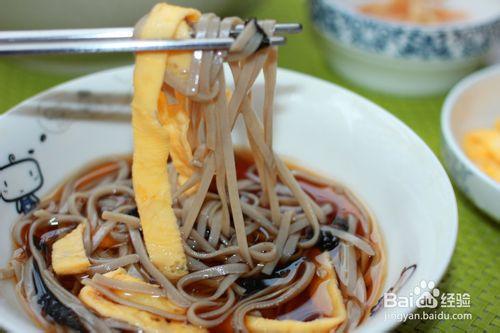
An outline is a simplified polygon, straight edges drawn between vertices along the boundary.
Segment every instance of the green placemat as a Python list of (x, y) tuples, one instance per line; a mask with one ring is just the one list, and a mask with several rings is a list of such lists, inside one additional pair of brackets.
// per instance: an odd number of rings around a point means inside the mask
[[(500, 332), (500, 278), (500, 264), (498, 259), (500, 254), (500, 226), (480, 212), (457, 191), (457, 197), (460, 220), (459, 234), (456, 250), (449, 268), (439, 287), (441, 292), (460, 293), (469, 293), (471, 298), (471, 307), (465, 311), (472, 313), (472, 320), (409, 320), (396, 329), (401, 332), (448, 332), (452, 331), (463, 332)], [(287, 46), (280, 49), (280, 66), (310, 74), (346, 87), (370, 99), (388, 110), (412, 128), (431, 148), (441, 159), (439, 118), (444, 96), (421, 99), (396, 98), (367, 91), (351, 85), (335, 74), (329, 71), (321, 54), (321, 50), (314, 37), (308, 16), (307, 1), (301, 0), (267, 0), (249, 15), (261, 18), (274, 18), (281, 22), (302, 22), (305, 28), (304, 33), (290, 38)], [(70, 77), (32, 72), (9, 60), (1, 60), (0, 65), (0, 112), (4, 111), (33, 94), (66, 80)], [(465, 308), (442, 308), (445, 313), (464, 313)]]

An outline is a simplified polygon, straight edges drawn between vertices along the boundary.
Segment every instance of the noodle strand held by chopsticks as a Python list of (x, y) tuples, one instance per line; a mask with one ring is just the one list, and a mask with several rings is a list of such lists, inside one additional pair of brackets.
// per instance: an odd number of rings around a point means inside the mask
[[(220, 124), (222, 136), (222, 147), (224, 155), (224, 164), (226, 171), (226, 178), (233, 222), (236, 232), (236, 236), (241, 254), (248, 264), (253, 266), (253, 262), (248, 249), (248, 244), (246, 236), (244, 232), (244, 223), (243, 214), (241, 208), (237, 185), (237, 178), (233, 147), (231, 140), (231, 129), (226, 115), (223, 115), (220, 119)], [(219, 81), (221, 86), (225, 89), (225, 83), (224, 74), (220, 73)], [(223, 110), (219, 110), (220, 113)]]

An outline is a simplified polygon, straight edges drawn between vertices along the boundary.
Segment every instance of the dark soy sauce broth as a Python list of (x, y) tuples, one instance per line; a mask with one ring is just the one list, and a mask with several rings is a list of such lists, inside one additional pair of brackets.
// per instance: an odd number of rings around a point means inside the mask
[[(301, 293), (290, 301), (274, 308), (258, 310), (264, 318), (282, 320), (293, 320), (307, 322), (322, 318), (332, 317), (334, 310), (327, 289), (327, 285), (334, 276), (335, 272), (324, 275), (316, 274), (309, 286)], [(300, 186), (320, 205), (330, 203), (334, 209), (327, 217), (327, 225), (333, 225), (344, 230), (347, 225), (347, 217), (350, 213), (358, 218), (364, 218), (362, 214), (357, 207), (345, 194), (337, 193), (333, 188), (312, 182), (297, 176)], [(318, 245), (305, 251), (293, 261), (285, 264), (278, 265), (272, 276), (262, 275), (255, 278), (240, 279), (236, 282), (250, 291), (249, 295), (271, 285), (276, 278), (286, 276), (290, 270), (300, 269), (300, 263), (307, 259), (315, 264), (318, 270), (321, 266), (316, 258), (322, 254), (322, 246)], [(51, 263), (51, 246), (60, 236), (46, 238), (49, 232), (54, 232), (59, 228), (69, 228), (61, 235), (65, 235), (74, 228), (69, 225), (55, 225), (37, 229), (35, 236), (35, 243), (42, 248), (48, 267)], [(253, 165), (253, 158), (250, 151), (238, 148), (235, 152), (236, 159), (237, 180), (248, 179), (247, 173)], [(378, 277), (375, 285), (372, 277), (365, 272), (365, 279), (367, 298), (373, 293), (379, 294), (385, 271), (385, 267), (378, 267)], [(359, 222), (355, 233), (370, 243), (377, 253), (374, 257), (365, 258), (365, 267), (370, 267), (373, 260), (382, 261), (377, 257), (382, 255), (382, 244), (370, 241), (370, 236), (365, 233)], [(68, 290), (77, 295), (81, 286), (78, 282), (83, 275), (73, 276), (58, 277), (58, 281)], [(106, 176), (113, 171), (109, 163), (101, 163), (90, 169), (86, 169), (88, 173), (99, 170), (109, 169), (98, 176), (87, 180), (78, 186), (82, 188)], [(209, 332), (218, 333), (233, 332), (230, 316), (225, 322), (216, 327), (210, 328)], [(249, 243), (266, 239), (266, 230), (260, 229), (248, 236)], [(16, 248), (23, 247), (29, 254), (28, 237), (29, 226), (26, 226), (23, 231), (24, 244), (15, 244)], [(204, 284), (192, 284), (192, 291), (203, 297), (206, 289)], [(50, 197), (55, 201), (60, 201), (63, 185)], [(338, 249), (338, 239), (336, 244), (329, 254), (333, 255)], [(366, 316), (372, 304), (366, 304), (364, 311)], [(131, 164), (131, 157), (121, 158)], [(212, 191), (216, 192), (215, 181), (211, 186)], [(302, 170), (289, 164), (290, 169)], [(373, 221), (366, 221), (372, 226)], [(109, 247), (110, 252), (115, 250)], [(340, 283), (338, 287), (342, 290)]]
[[(308, 287), (297, 296), (288, 302), (273, 308), (259, 310), (262, 317), (269, 319), (309, 322), (318, 319), (332, 317), (334, 312), (327, 286), (331, 279), (336, 277), (329, 273), (321, 277), (317, 273)], [(327, 217), (327, 225), (335, 225), (342, 229), (347, 228), (347, 217), (349, 213), (359, 218), (363, 218), (361, 213), (354, 203), (345, 195), (337, 193), (332, 188), (297, 177), (300, 185), (320, 205), (330, 203), (334, 209)], [(323, 269), (316, 258), (322, 254), (321, 246), (316, 246), (306, 251), (295, 261), (284, 266), (277, 266), (274, 275), (286, 276), (287, 271), (297, 269), (302, 261), (307, 260), (313, 262), (318, 270)], [(236, 158), (237, 180), (248, 179), (247, 172), (253, 165), (253, 158), (250, 151), (243, 149), (235, 150)], [(254, 279), (251, 285), (256, 287), (258, 291), (272, 284), (273, 276), (262, 275)], [(365, 279), (367, 298), (373, 292), (378, 293), (384, 276), (380, 276), (378, 285), (374, 286), (369, 274), (365, 274)], [(213, 333), (228, 333), (233, 332), (230, 316), (225, 322), (208, 330)], [(359, 222), (355, 233), (368, 241), (369, 238)], [(369, 242), (377, 250), (377, 254), (381, 253), (381, 244)], [(338, 244), (330, 251), (332, 256), (338, 250)], [(368, 303), (364, 310), (365, 318), (370, 308)], [(372, 260), (380, 260), (372, 257), (368, 259), (368, 268)], [(301, 169), (288, 163), (290, 169)], [(241, 279), (236, 282), (245, 287)], [(250, 243), (253, 234), (248, 237)], [(380, 269), (380, 275), (385, 271)]]

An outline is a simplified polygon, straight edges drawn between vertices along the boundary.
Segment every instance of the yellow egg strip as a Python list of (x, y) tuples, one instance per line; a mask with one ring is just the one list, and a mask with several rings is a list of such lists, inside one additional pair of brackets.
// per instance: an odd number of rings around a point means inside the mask
[(185, 97), (181, 96), (177, 96), (178, 102), (174, 104), (169, 104), (167, 98), (162, 93), (158, 102), (158, 107), (160, 120), (163, 126), (169, 132), (170, 151), (171, 157), (176, 170), (179, 174), (179, 184), (183, 184), (194, 172), (193, 168), (190, 163), (192, 159), (192, 150), (188, 141), (188, 133), (190, 121), (189, 112), (184, 108), (185, 102)]
[(83, 235), (85, 228), (85, 224), (80, 224), (77, 228), (58, 240), (53, 244), (51, 258), (52, 256), (52, 263), (53, 269), (57, 275), (65, 275), (80, 274), (86, 272), (91, 265), (88, 259), (84, 248)]
[[(181, 314), (181, 315), (186, 313), (186, 309), (179, 307), (173, 303), (166, 297), (159, 297), (141, 293), (127, 291), (117, 290), (112, 290), (116, 295), (124, 299), (129, 300), (135, 303), (147, 306), (161, 310), (167, 312), (175, 314)], [(149, 286), (153, 286), (151, 284), (147, 283), (136, 277), (129, 275), (125, 269), (120, 268), (116, 270), (105, 274), (104, 275), (105, 277), (121, 281), (132, 282)]]
[[(115, 303), (109, 300), (93, 288), (89, 286), (84, 286), (80, 292), (79, 297), (85, 304), (101, 316), (115, 319), (140, 328), (146, 332), (159, 332), (200, 333), (207, 332), (206, 330), (192, 325), (176, 322), (169, 322), (164, 318), (146, 311)], [(160, 300), (154, 298), (149, 295), (133, 293), (127, 297), (137, 303), (150, 306), (167, 311), (171, 310), (175, 313), (179, 311), (166, 299)], [(126, 274), (125, 270), (119, 269), (119, 270), (105, 274), (106, 277), (112, 278), (125, 281), (140, 282), (140, 280)], [(124, 292), (119, 291), (115, 291), (116, 295), (123, 296)]]
[[(169, 53), (151, 52), (137, 53), (134, 77), (134, 97), (132, 103), (133, 116), (132, 122), (134, 135), (133, 184), (144, 237), (147, 250), (151, 260), (156, 267), (170, 279), (175, 280), (188, 273), (187, 263), (176, 218), (171, 206), (172, 202), (171, 193), (166, 165), (171, 151), (170, 131), (159, 122), (161, 117), (164, 123), (168, 123), (169, 117), (158, 116), (158, 103), (160, 96), (167, 64), (172, 65), (174, 69), (182, 72), (179, 68), (185, 66), (189, 52), (177, 52), (173, 57)], [(138, 34), (138, 38), (149, 39), (169, 39), (174, 37), (180, 28), (184, 34), (187, 30), (187, 23), (198, 21), (200, 14), (197, 10), (162, 4), (158, 4), (152, 10), (146, 19)]]

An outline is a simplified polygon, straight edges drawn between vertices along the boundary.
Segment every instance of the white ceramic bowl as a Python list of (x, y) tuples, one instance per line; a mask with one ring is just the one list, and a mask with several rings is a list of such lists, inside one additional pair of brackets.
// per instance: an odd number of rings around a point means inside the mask
[(371, 3), (375, 0), (311, 0), (312, 19), (317, 30), (324, 40), (322, 44), (331, 67), (352, 81), (375, 90), (401, 95), (412, 96), (435, 94), (445, 92), (464, 76), (471, 72), (483, 61), (500, 33), (500, 0), (449, 0), (445, 3), (451, 8), (466, 12), (470, 17), (461, 22), (431, 25), (427, 26), (400, 22), (389, 22), (362, 14), (358, 9), (360, 5)]
[[(403, 268), (416, 264), (418, 268), (399, 294), (408, 296), (421, 280), (438, 282), (446, 269), (453, 252), (457, 233), (457, 207), (450, 181), (437, 158), (416, 134), (394, 117), (379, 107), (357, 95), (324, 81), (291, 71), (279, 69), (278, 74), (274, 144), (278, 152), (304, 166), (333, 178), (350, 188), (373, 214), (383, 234), (388, 255), (388, 272), (384, 290), (393, 285), (399, 277)], [(0, 119), (0, 164), (4, 170), (12, 165), (8, 155), (14, 154), (17, 161), (27, 157), (34, 159), (40, 167), (44, 180), (43, 187), (34, 193), (38, 196), (44, 196), (67, 176), (86, 163), (111, 154), (131, 153), (132, 139), (127, 102), (131, 93), (132, 68), (128, 67), (95, 74), (56, 87), (21, 104)], [(28, 333), (36, 330), (17, 303), (10, 282), (1, 286), (4, 297), (0, 297), (0, 325), (16, 332)], [(5, 265), (12, 250), (8, 230), (18, 217), (14, 203), (0, 200), (0, 222), (3, 230), (0, 234), (0, 266)], [(383, 309), (359, 327), (359, 332), (373, 332), (386, 331), (398, 324), (397, 319), (385, 319), (386, 314), (400, 315), (410, 312), (413, 308)], [(9, 174), (7, 179), (11, 188), (25, 186), (27, 175), (20, 169)], [(259, 78), (255, 91), (256, 103), (262, 103), (263, 81)], [(241, 125), (235, 132), (235, 143), (246, 144)], [(26, 192), (36, 189), (37, 183), (31, 185)], [(68, 112), (57, 112), (58, 105)]]
[(478, 72), (461, 81), (449, 94), (444, 104), (441, 119), (441, 127), (443, 139), (442, 147), (446, 165), (455, 182), (465, 195), (475, 203), (478, 207), (496, 220), (500, 222), (500, 183), (496, 182), (485, 174), (472, 162), (466, 156), (462, 148), (462, 144), (465, 134), (473, 130), (484, 128), (493, 128), (496, 120), (500, 119), (500, 96), (499, 92), (500, 82), (500, 64)]

